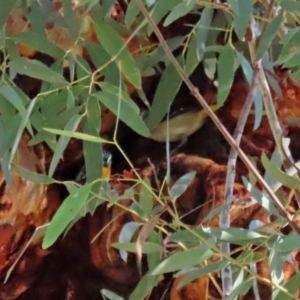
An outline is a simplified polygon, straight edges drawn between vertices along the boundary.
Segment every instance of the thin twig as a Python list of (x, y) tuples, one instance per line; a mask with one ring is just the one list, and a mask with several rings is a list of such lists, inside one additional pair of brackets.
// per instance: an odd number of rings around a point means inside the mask
[[(259, 76), (259, 84), (267, 116), (269, 123), (282, 163), (285, 172), (290, 174), (296, 178), (300, 179), (299, 178), (297, 170), (294, 166), (294, 161), (292, 157), (291, 153), (288, 147), (283, 145), (282, 141), (282, 137), (284, 136), (280, 123), (278, 119), (271, 92), (266, 77), (265, 72), (262, 66), (261, 60), (257, 61), (257, 65)], [(255, 59), (256, 54), (255, 49), (255, 44), (251, 43), (249, 47), (252, 63)], [(295, 196), (299, 209), (300, 207), (300, 191), (295, 189)], [(269, 18), (272, 17), (272, 13), (274, 4), (272, 0), (271, 0), (269, 9), (267, 13)], [(251, 24), (254, 30), (254, 20), (252, 17)], [(266, 28), (266, 21), (263, 25), (263, 28)], [(285, 204), (288, 205), (289, 203)]]
[(164, 38), (149, 13), (141, 1), (142, 0), (136, 0), (137, 3), (141, 11), (149, 23), (171, 62), (174, 66), (184, 82), (185, 82), (190, 91), (200, 103), (230, 145), (232, 147), (236, 150), (239, 156), (249, 170), (254, 174), (258, 181), (265, 190), (270, 197), (278, 211), (281, 216), (286, 219), (289, 224), (294, 231), (300, 236), (300, 229), (278, 199), (274, 192), (270, 188), (256, 168), (252, 164), (246, 155), (235, 142), (234, 140), (227, 130), (215, 114), (202, 96), (186, 75), (174, 56), (167, 44)]
[[(229, 157), (228, 161), (225, 188), (225, 209), (220, 213), (219, 220), (220, 228), (226, 229), (230, 227), (230, 206), (232, 202), (233, 197), (233, 189), (235, 181), (236, 168), (236, 164), (238, 156), (237, 151), (233, 148), (231, 148)], [(254, 101), (255, 95), (257, 91), (258, 85), (258, 73), (257, 68), (254, 68), (254, 72), (251, 86), (249, 91), (234, 133), (233, 138), (237, 146), (241, 144), (240, 143), (246, 122), (252, 106)], [(222, 284), (223, 290), (226, 296), (230, 295), (232, 290), (232, 271), (230, 265), (222, 269), (221, 272)], [(220, 249), (222, 253), (226, 253), (230, 257), (230, 243), (226, 242), (222, 242), (220, 245)]]

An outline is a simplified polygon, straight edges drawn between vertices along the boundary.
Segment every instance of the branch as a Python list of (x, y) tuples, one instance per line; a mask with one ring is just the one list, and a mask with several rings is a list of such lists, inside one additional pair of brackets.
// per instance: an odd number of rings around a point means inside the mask
[(176, 60), (161, 33), (145, 7), (140, 0), (136, 0), (137, 3), (141, 11), (149, 23), (166, 53), (166, 54), (176, 69), (178, 73), (186, 84), (190, 91), (200, 103), (206, 111), (232, 148), (237, 152), (239, 156), (246, 166), (256, 177), (258, 181), (265, 190), (270, 197), (273, 202), (279, 213), (289, 224), (294, 231), (300, 236), (300, 229), (285, 209), (275, 194), (265, 181), (256, 168), (252, 164), (247, 157), (245, 153), (241, 150), (227, 130), (220, 121), (214, 113), (196, 88), (185, 74), (183, 70)]

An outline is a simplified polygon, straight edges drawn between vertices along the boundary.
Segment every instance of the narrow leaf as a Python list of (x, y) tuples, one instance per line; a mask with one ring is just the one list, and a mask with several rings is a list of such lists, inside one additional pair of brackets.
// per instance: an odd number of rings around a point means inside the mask
[(172, 23), (181, 17), (182, 17), (189, 13), (195, 6), (197, 2), (197, 0), (187, 0), (174, 6), (170, 13), (165, 20), (163, 25), (166, 26), (170, 25)]
[(104, 49), (110, 54), (113, 59), (115, 59), (120, 70), (125, 76), (137, 89), (141, 89), (141, 75), (139, 69), (138, 69), (134, 60), (129, 52), (120, 36), (113, 30), (111, 26), (109, 26), (101, 20), (97, 20), (94, 28), (95, 28), (96, 33), (99, 40)]
[(189, 249), (182, 252), (179, 252), (174, 254), (163, 261), (151, 272), (151, 275), (155, 275), (176, 271), (185, 268), (192, 267), (200, 263), (209, 258), (214, 254), (211, 250), (207, 249), (207, 245), (201, 245), (201, 246)]
[(196, 174), (196, 171), (192, 171), (184, 175), (178, 179), (172, 187), (170, 191), (170, 195), (172, 199), (173, 203), (174, 202), (185, 192), (187, 188), (194, 178)]
[(29, 119), (31, 113), (33, 109), (36, 102), (37, 98), (33, 98), (35, 99), (32, 99), (26, 111), (26, 115), (22, 116), (21, 122), (19, 126), (17, 133), (16, 131), (16, 136), (13, 144), (12, 147), (10, 155), (9, 163), (11, 163), (17, 150), (20, 141), (24, 130)]
[(152, 276), (148, 274), (147, 274), (143, 276), (143, 277), (138, 283), (136, 287), (132, 293), (129, 298), (129, 300), (138, 300), (145, 299), (145, 298), (159, 282), (159, 275), (155, 276)]
[(29, 170), (22, 167), (18, 165), (13, 163), (12, 166), (12, 170), (19, 174), (21, 177), (29, 181), (40, 184), (48, 184), (55, 183), (55, 180), (52, 178), (44, 174), (40, 174)]
[(280, 14), (273, 19), (268, 26), (265, 32), (263, 32), (262, 36), (261, 36), (259, 44), (257, 48), (256, 55), (256, 60), (260, 60), (266, 51), (269, 49), (272, 42), (275, 37), (278, 30), (282, 22), (283, 16), (283, 14)]
[(199, 52), (201, 59), (204, 52), (208, 35), (210, 28), (213, 16), (214, 11), (211, 7), (207, 6), (206, 6), (201, 13), (201, 17), (197, 29), (196, 33), (197, 35), (197, 42), (198, 54)]
[(111, 291), (106, 289), (103, 289), (100, 291), (103, 296), (104, 296), (106, 297), (102, 299), (117, 300), (124, 300), (124, 298), (119, 296)]
[(46, 230), (45, 236), (43, 240), (42, 247), (44, 249), (49, 248), (58, 238), (72, 221), (79, 212), (86, 201), (90, 193), (91, 185), (84, 185), (73, 192), (65, 199), (55, 214), (51, 221), (49, 226)]
[(149, 130), (148, 128), (142, 119), (139, 114), (138, 115), (134, 109), (133, 111), (132, 105), (130, 105), (126, 102), (121, 99), (116, 95), (102, 91), (94, 94), (95, 97), (110, 110), (119, 117), (121, 121), (122, 121), (140, 135), (145, 136), (149, 136)]
[(1, 31), (7, 20), (11, 11), (12, 11), (16, 4), (20, 0), (11, 0), (9, 1), (5, 0), (1, 0), (0, 3), (0, 8), (1, 6), (0, 13), (0, 31)]
[(231, 89), (234, 77), (234, 63), (235, 53), (231, 46), (228, 43), (227, 45), (223, 47), (220, 53), (220, 54), (217, 67), (218, 67), (218, 93), (217, 104), (218, 106), (222, 106), (227, 98)]
[(253, 1), (251, 0), (238, 0), (236, 6), (233, 6), (234, 14), (234, 27), (238, 37), (241, 41), (244, 38), (246, 30), (247, 27), (251, 17)]
[(57, 46), (57, 45), (45, 37), (38, 34), (34, 32), (21, 32), (12, 36), (12, 39), (16, 42), (22, 43), (23, 44), (38, 51), (49, 55), (55, 57), (60, 58), (64, 56), (65, 55), (65, 51)]
[[(70, 140), (70, 137), (62, 136), (59, 139), (55, 150), (53, 156), (50, 166), (48, 175), (53, 177), (53, 174), (59, 161), (62, 157), (64, 151), (68, 144)], [(65, 130), (71, 130), (75, 131), (82, 117), (81, 115), (74, 115), (68, 122), (65, 127)]]
[(146, 121), (147, 124), (150, 129), (154, 128), (161, 121), (168, 111), (170, 105), (173, 101), (180, 87), (182, 82), (181, 78), (172, 63), (165, 70), (163, 74), (157, 87), (151, 108), (150, 114)]
[[(131, 240), (133, 236), (141, 225), (140, 223), (134, 222), (127, 222), (122, 228), (119, 237), (119, 243), (115, 244), (128, 244)], [(126, 262), (128, 256), (126, 251), (124, 250), (120, 250), (120, 255), (122, 259)], [(134, 244), (134, 252), (135, 250), (135, 242)]]
[(265, 153), (263, 153), (261, 157), (261, 160), (264, 167), (269, 174), (284, 185), (284, 186), (288, 187), (292, 189), (300, 189), (300, 183), (299, 179), (292, 177), (288, 175), (284, 172), (280, 170), (280, 169), (273, 165), (267, 157)]
[(300, 14), (300, 3), (298, 1), (290, 0), (282, 0), (284, 1), (280, 1), (280, 3), (279, 3), (282, 8), (292, 13), (295, 13)]
[(42, 63), (36, 60), (32, 60), (28, 59), (21, 57), (23, 58), (17, 58), (10, 61), (9, 66), (11, 68), (16, 72), (22, 75), (26, 75), (30, 77), (39, 79), (47, 82), (59, 84), (66, 85), (67, 83), (60, 73), (59, 75), (57, 72), (56, 72), (52, 70)]
[(151, 214), (153, 206), (153, 197), (150, 191), (149, 192), (149, 187), (151, 187), (151, 184), (149, 179), (147, 178), (144, 179), (144, 184), (142, 185), (140, 194), (139, 195), (139, 204), (141, 208), (145, 218), (148, 218)]

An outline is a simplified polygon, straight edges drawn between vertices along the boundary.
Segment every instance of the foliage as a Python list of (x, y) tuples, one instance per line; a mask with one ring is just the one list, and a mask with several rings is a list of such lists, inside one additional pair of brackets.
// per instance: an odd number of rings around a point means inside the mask
[[(214, 79), (218, 85), (217, 104), (224, 105), (234, 82), (235, 73), (240, 66), (249, 85), (252, 81), (254, 64), (251, 49), (254, 43), (256, 61), (260, 60), (266, 72), (268, 83), (275, 92), (281, 93), (273, 66), (280, 64), (291, 70), (293, 79), (300, 83), (299, 36), (299, 24), (300, 6), (297, 1), (283, 0), (271, 1), (233, 0), (220, 2), (208, 1), (176, 0), (130, 1), (124, 16), (114, 19), (110, 17), (114, 8), (113, 1), (78, 1), (71, 6), (71, 1), (62, 1), (57, 11), (48, 1), (11, 1), (1, 0), (0, 24), (1, 28), (0, 41), (2, 55), (0, 87), (0, 148), (1, 168), (9, 184), (11, 168), (30, 181), (48, 184), (57, 182), (53, 176), (71, 138), (83, 140), (87, 177), (87, 184), (80, 187), (75, 183), (63, 182), (71, 193), (57, 211), (46, 231), (43, 247), (50, 247), (62, 233), (88, 212), (92, 213), (98, 205), (105, 203), (109, 206), (120, 205), (120, 200), (130, 198), (133, 202), (127, 210), (139, 219), (134, 226), (123, 227), (119, 243), (114, 244), (125, 260), (127, 252), (136, 252), (140, 262), (142, 253), (147, 257), (148, 271), (132, 294), (130, 299), (142, 299), (158, 284), (160, 274), (178, 271), (187, 274), (179, 285), (185, 284), (204, 274), (212, 274), (229, 265), (233, 268), (233, 289), (229, 299), (236, 299), (262, 278), (250, 266), (267, 258), (270, 266), (272, 281), (268, 282), (272, 287), (274, 299), (293, 299), (298, 283), (298, 273), (284, 285), (282, 278), (282, 265), (300, 246), (299, 237), (294, 231), (286, 236), (275, 230), (264, 231), (259, 228), (223, 228), (204, 227), (195, 229), (183, 223), (176, 209), (176, 199), (183, 194), (195, 176), (195, 172), (186, 174), (168, 188), (169, 196), (163, 196), (162, 190), (156, 191), (135, 171), (134, 187), (127, 190), (124, 195), (118, 195), (101, 175), (102, 163), (102, 145), (109, 143), (116, 145), (127, 160), (115, 137), (112, 142), (99, 137), (101, 126), (101, 111), (106, 107), (114, 113), (118, 119), (142, 136), (148, 137), (150, 132), (165, 116), (183, 81), (177, 66), (172, 63), (162, 44), (153, 41), (153, 28), (141, 10), (141, 5), (145, 5), (155, 25), (162, 29), (175, 23), (183, 16), (198, 16), (192, 24), (181, 23), (183, 35), (172, 36), (164, 41), (171, 51), (176, 51), (176, 60), (187, 78), (195, 69), (199, 63), (203, 63), (207, 76)], [(30, 145), (44, 143), (54, 152), (47, 174), (36, 174), (13, 163), (21, 136), (25, 129), (31, 136)], [(281, 170), (282, 158), (275, 163), (263, 154), (261, 161), (266, 171), (265, 179), (292, 189), (299, 189), (299, 179), (292, 177)], [(244, 183), (253, 196), (264, 208), (267, 214), (278, 215), (277, 226), (285, 226), (286, 222), (265, 192), (258, 191), (245, 177)], [(42, 81), (40, 91), (32, 98), (15, 83), (19, 75), (25, 75)], [(161, 76), (151, 105), (142, 90), (142, 80), (154, 74), (158, 69)], [(234, 258), (220, 252), (219, 245), (222, 241), (240, 247), (239, 255)], [(259, 91), (255, 98), (255, 128), (258, 128), (263, 114), (262, 95)], [(138, 91), (149, 110), (145, 116), (132, 98), (132, 90)], [(52, 64), (47, 64), (37, 59), (37, 52), (53, 57)], [(162, 213), (167, 211), (173, 217), (172, 222), (167, 224), (162, 217)], [(119, 299), (118, 296), (106, 291), (105, 296), (110, 299)], [(255, 247), (267, 249), (264, 253), (254, 252)], [(255, 28), (255, 40), (251, 41), (251, 28)], [(216, 262), (214, 257), (224, 257), (222, 261)], [(284, 206), (289, 201), (282, 196)], [(140, 190), (137, 198), (133, 190)]]

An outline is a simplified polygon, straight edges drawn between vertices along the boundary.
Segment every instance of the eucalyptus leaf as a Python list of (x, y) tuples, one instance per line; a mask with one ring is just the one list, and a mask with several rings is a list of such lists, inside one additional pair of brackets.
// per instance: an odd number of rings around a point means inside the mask
[(91, 189), (91, 185), (85, 185), (80, 187), (72, 192), (63, 202), (59, 208), (56, 212), (51, 221), (49, 227), (47, 227), (43, 241), (42, 246), (43, 249), (49, 248), (58, 238), (72, 221), (78, 213), (82, 208), (88, 197)]
[(149, 136), (149, 130), (148, 128), (138, 113), (133, 109), (131, 104), (129, 104), (122, 99), (120, 99), (117, 95), (103, 91), (94, 93), (94, 96), (104, 105), (110, 110), (117, 115), (120, 119), (122, 121), (136, 132), (141, 135), (146, 137)]
[(5, 0), (1, 0), (0, 3), (0, 8), (1, 6), (0, 13), (0, 31), (1, 31), (7, 20), (10, 13), (18, 2), (20, 1), (18, 0), (11, 0), (9, 1)]
[[(151, 253), (162, 252), (163, 250), (163, 246), (155, 243), (148, 242), (144, 242), (141, 248), (142, 253), (147, 254)], [(118, 249), (130, 252), (136, 253), (137, 251), (136, 247), (136, 243), (113, 243), (112, 246)]]
[(39, 79), (48, 82), (62, 85), (66, 85), (67, 84), (66, 80), (62, 77), (62, 75), (52, 70), (44, 64), (36, 60), (32, 59), (27, 59), (22, 57), (11, 60), (9, 63), (9, 67), (13, 69), (16, 72), (22, 75), (26, 75), (30, 77)]
[[(58, 141), (56, 148), (54, 152), (50, 166), (48, 176), (53, 176), (55, 170), (58, 163), (62, 157), (63, 153), (67, 146), (70, 140), (70, 137), (65, 136), (61, 136)], [(75, 131), (82, 117), (81, 115), (73, 115), (66, 125), (65, 130), (69, 131), (67, 130)]]
[(233, 83), (234, 75), (234, 65), (235, 53), (231, 46), (228, 44), (222, 48), (220, 54), (217, 67), (218, 71), (218, 93), (217, 104), (218, 106), (222, 106), (227, 98), (231, 89)]
[(131, 294), (129, 298), (129, 300), (137, 300), (144, 299), (159, 282), (159, 275), (154, 276), (147, 274), (145, 274), (139, 282), (132, 293)]
[(184, 175), (177, 180), (172, 187), (170, 191), (170, 195), (173, 202), (175, 202), (186, 190), (194, 178), (196, 174), (196, 171), (192, 171)]
[(280, 6), (287, 11), (292, 12), (290, 13), (295, 13), (300, 14), (300, 3), (296, 1), (292, 0), (282, 0), (284, 1), (280, 1)]
[(243, 40), (244, 37), (246, 32), (246, 29), (250, 20), (252, 12), (252, 8), (253, 2), (252, 0), (241, 0), (235, 1), (233, 0), (228, 2), (231, 4), (235, 3), (235, 5), (232, 5), (232, 7), (234, 11), (234, 28), (237, 35), (240, 40)]
[(137, 67), (135, 62), (118, 33), (113, 30), (111, 26), (109, 26), (101, 20), (96, 20), (96, 23), (94, 27), (98, 38), (104, 49), (111, 55), (112, 59), (115, 59), (120, 70), (125, 76), (137, 89), (141, 89), (141, 75), (139, 70)]
[(201, 58), (201, 60), (206, 46), (207, 38), (211, 28), (210, 28), (213, 16), (214, 11), (211, 7), (207, 6), (202, 10), (201, 15), (201, 17), (199, 23), (197, 27), (196, 36), (197, 34), (197, 46), (198, 52)]
[(105, 299), (114, 300), (124, 300), (124, 298), (120, 296), (119, 296), (111, 291), (106, 289), (103, 289), (100, 291), (103, 296), (105, 296)]
[[(119, 245), (130, 244), (129, 242), (130, 242), (133, 236), (137, 231), (137, 230), (141, 225), (140, 223), (136, 222), (127, 222), (122, 228), (119, 237)], [(126, 251), (121, 248), (120, 249), (120, 255), (122, 259), (126, 262), (128, 256)], [(134, 253), (136, 251), (135, 244), (134, 245), (133, 249)]]
[(300, 183), (299, 179), (292, 177), (288, 175), (277, 167), (273, 165), (267, 157), (265, 153), (263, 153), (261, 157), (261, 160), (264, 167), (269, 174), (274, 178), (283, 184), (283, 185), (293, 189), (300, 189)]
[(147, 178), (145, 178), (139, 194), (139, 204), (143, 214), (144, 214), (145, 218), (148, 218), (151, 214), (153, 207), (153, 197), (149, 188), (151, 188), (151, 184), (149, 179)]
[(151, 275), (156, 275), (176, 271), (185, 268), (194, 266), (198, 264), (211, 257), (214, 253), (208, 249), (206, 245), (202, 245), (200, 246), (185, 250), (186, 251), (176, 253), (161, 262), (151, 273)]
[(165, 70), (163, 74), (157, 87), (151, 108), (150, 113), (146, 121), (149, 128), (152, 129), (161, 121), (166, 114), (178, 91), (181, 85), (182, 81), (181, 77), (180, 77), (172, 63)]
[(180, 282), (177, 287), (180, 289), (181, 288), (185, 285), (198, 278), (204, 275), (219, 271), (223, 268), (227, 266), (229, 263), (229, 262), (225, 260), (221, 260), (216, 262), (211, 263), (206, 266), (199, 268), (195, 268), (190, 271)]
[(48, 128), (44, 128), (45, 131), (55, 134), (72, 138), (76, 138), (81, 140), (93, 142), (98, 143), (107, 143), (108, 141), (99, 137), (97, 137), (90, 135), (78, 132), (71, 131), (65, 130), (54, 129)]
[[(252, 129), (256, 130), (260, 126), (263, 115), (263, 102), (261, 93), (258, 89), (257, 91), (254, 98), (255, 115), (254, 128)], [(249, 85), (250, 86), (252, 82), (253, 75), (253, 71), (251, 66), (247, 59), (239, 52), (235, 52), (238, 58), (244, 74)]]
[(189, 13), (195, 6), (197, 2), (197, 0), (187, 0), (174, 6), (170, 13), (166, 18), (164, 22), (164, 26), (168, 26), (169, 25), (175, 21)]
[(280, 14), (274, 18), (269, 24), (267, 28), (262, 34), (260, 38), (259, 44), (257, 48), (256, 55), (256, 60), (260, 60), (265, 53), (269, 48), (279, 29), (283, 19), (283, 14)]
[(49, 39), (34, 32), (21, 32), (12, 36), (12, 39), (16, 42), (18, 42), (36, 50), (36, 51), (44, 53), (54, 57), (60, 58), (64, 56), (65, 55), (65, 51), (49, 40)]
[(40, 184), (48, 184), (55, 183), (55, 180), (52, 178), (44, 174), (37, 173), (24, 168), (18, 165), (13, 163), (12, 166), (12, 170), (16, 172), (18, 174), (23, 178), (29, 181)]

